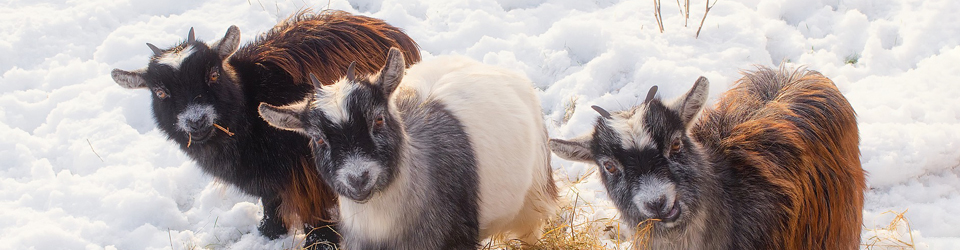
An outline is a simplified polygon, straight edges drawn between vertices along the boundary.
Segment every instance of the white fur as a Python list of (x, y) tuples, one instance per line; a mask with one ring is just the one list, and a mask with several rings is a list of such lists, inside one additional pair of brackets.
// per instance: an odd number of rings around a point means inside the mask
[[(532, 243), (540, 236), (544, 222), (553, 215), (557, 205), (553, 190), (553, 178), (548, 173), (549, 163), (548, 136), (544, 128), (539, 100), (527, 78), (512, 71), (482, 64), (466, 57), (454, 56), (443, 56), (413, 66), (408, 70), (395, 94), (408, 90), (415, 90), (423, 100), (439, 100), (459, 119), (471, 141), (477, 162), (479, 181), (479, 213), (480, 235), (482, 239), (500, 233)], [(426, 204), (419, 204), (417, 199), (399, 199), (406, 196), (402, 192), (414, 192), (398, 188), (388, 188), (364, 204), (357, 204), (347, 199), (340, 199), (342, 221), (346, 230), (354, 230), (374, 239), (381, 239), (390, 236), (392, 228), (396, 228), (399, 219), (386, 216), (397, 211), (396, 206), (405, 206), (407, 211), (415, 211)], [(412, 180), (408, 168), (401, 166), (398, 178), (392, 185), (409, 185), (426, 181)]]
[(643, 115), (646, 111), (646, 106), (645, 105), (632, 109), (614, 114), (608, 123), (618, 134), (621, 139), (622, 146), (626, 149), (634, 148), (640, 150), (655, 147), (654, 142), (650, 140), (651, 136), (647, 132), (644, 126)]
[(179, 70), (180, 66), (184, 60), (195, 52), (195, 50), (192, 46), (188, 46), (181, 50), (177, 51), (175, 50), (164, 53), (157, 61), (159, 63), (168, 65), (173, 68)]
[(192, 104), (187, 106), (187, 108), (178, 115), (177, 128), (182, 131), (187, 132), (194, 132), (196, 131), (191, 131), (188, 125), (188, 121), (203, 118), (207, 119), (207, 123), (212, 123), (217, 119), (217, 115), (213, 106), (211, 105), (202, 105)]
[[(335, 175), (337, 180), (338, 181), (345, 186), (350, 187), (353, 191), (357, 191), (357, 187), (353, 187), (350, 182), (350, 178), (360, 176), (365, 171), (369, 172), (369, 176), (378, 176), (383, 171), (379, 164), (375, 161), (366, 157), (354, 155), (345, 159), (343, 163), (343, 167), (338, 170)], [(373, 186), (376, 180), (369, 180), (363, 188), (369, 188)]]
[(323, 97), (322, 98), (318, 98), (314, 105), (322, 111), (332, 122), (339, 123), (346, 123), (350, 118), (346, 105), (346, 100), (350, 95), (357, 88), (357, 84), (345, 80), (341, 80), (332, 85), (324, 86), (318, 90), (318, 95)]
[[(339, 198), (341, 230), (349, 230), (355, 232), (360, 232), (363, 236), (369, 240), (378, 241), (386, 240), (397, 233), (397, 228), (402, 228), (403, 219), (396, 215), (399, 206), (406, 206), (408, 211), (414, 211), (422, 205), (413, 199), (405, 199), (404, 192), (408, 192), (408, 190), (399, 188), (388, 188), (382, 191), (372, 194), (374, 197), (362, 204), (348, 198)], [(397, 177), (392, 185), (408, 185), (411, 183), (410, 176), (410, 170), (406, 168), (401, 168)]]

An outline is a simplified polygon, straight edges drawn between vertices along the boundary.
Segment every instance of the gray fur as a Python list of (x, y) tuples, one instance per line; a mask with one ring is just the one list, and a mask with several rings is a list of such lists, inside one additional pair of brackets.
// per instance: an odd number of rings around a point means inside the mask
[[(410, 173), (404, 183), (397, 183), (390, 187), (403, 189), (404, 197), (391, 216), (404, 219), (398, 223), (403, 227), (396, 228), (393, 236), (381, 241), (372, 241), (365, 239), (364, 232), (355, 232), (345, 225), (342, 230), (344, 235), (344, 247), (351, 249), (475, 249), (478, 235), (477, 192), (479, 184), (475, 160), (469, 138), (459, 121), (443, 104), (436, 101), (418, 102), (419, 97), (408, 95), (404, 98), (399, 98), (394, 102), (404, 122), (405, 130), (409, 138), (398, 171)], [(469, 211), (474, 213), (463, 214)]]
[(132, 71), (127, 71), (119, 69), (114, 69), (111, 73), (112, 78), (123, 88), (132, 89), (147, 88), (147, 85), (143, 75), (147, 70), (144, 68)]

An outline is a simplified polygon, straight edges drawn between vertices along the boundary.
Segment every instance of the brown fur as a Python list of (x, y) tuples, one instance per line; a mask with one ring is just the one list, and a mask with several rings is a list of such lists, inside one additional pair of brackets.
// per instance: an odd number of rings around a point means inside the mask
[(291, 176), (291, 181), (280, 195), (283, 202), (280, 207), (280, 212), (286, 225), (296, 225), (300, 223), (306, 223), (312, 225), (317, 225), (321, 222), (333, 222), (336, 217), (334, 208), (337, 204), (337, 197), (322, 179), (318, 178), (318, 173), (315, 167), (312, 159), (301, 158), (300, 163), (301, 168), (297, 171), (293, 172)]
[(421, 60), (418, 45), (399, 29), (377, 19), (364, 16), (353, 15), (343, 11), (327, 10), (315, 15), (307, 9), (297, 13), (288, 18), (257, 39), (252, 46), (245, 46), (237, 51), (234, 57), (253, 62), (276, 65), (292, 76), (295, 83), (311, 84), (307, 74), (314, 73), (323, 84), (331, 84), (346, 75), (346, 70), (351, 62), (357, 62), (356, 75), (370, 75), (378, 73), (386, 56), (386, 48), (397, 47), (403, 52), (408, 66)]
[(860, 166), (859, 138), (855, 112), (831, 80), (814, 71), (798, 70), (791, 73), (761, 68), (756, 71), (744, 73), (744, 77), (737, 81), (736, 87), (725, 94), (713, 110), (707, 110), (693, 130), (694, 135), (707, 151), (711, 162), (725, 162), (736, 172), (758, 177), (762, 180), (744, 180), (759, 182), (758, 186), (769, 186), (773, 189), (750, 191), (758, 193), (770, 192), (776, 205), (768, 218), (753, 218), (762, 223), (767, 223), (764, 234), (772, 237), (767, 247), (778, 249), (857, 249), (860, 239), (865, 173)]

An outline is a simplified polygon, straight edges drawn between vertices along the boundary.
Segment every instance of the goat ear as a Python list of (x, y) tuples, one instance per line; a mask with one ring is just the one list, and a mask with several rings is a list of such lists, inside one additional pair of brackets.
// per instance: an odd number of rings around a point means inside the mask
[(690, 90), (674, 104), (674, 108), (680, 116), (685, 126), (689, 128), (692, 124), (696, 117), (702, 109), (707, 99), (709, 92), (709, 80), (701, 75)]
[(588, 133), (582, 136), (568, 140), (556, 139), (550, 139), (548, 144), (551, 151), (560, 157), (567, 160), (590, 163), (594, 162), (594, 156), (590, 148), (593, 138), (592, 133)]
[(399, 49), (392, 47), (388, 52), (386, 64), (383, 69), (381, 69), (378, 83), (387, 95), (391, 94), (399, 85), (403, 76), (405, 68), (405, 62), (403, 54)]
[(147, 88), (146, 82), (143, 76), (146, 70), (145, 68), (132, 71), (127, 71), (119, 69), (115, 69), (110, 73), (115, 82), (122, 87), (129, 89)]
[(648, 92), (643, 103), (646, 104), (650, 102), (656, 95), (657, 89), (659, 88), (655, 85), (651, 87)]
[(259, 106), (259, 114), (267, 123), (274, 127), (285, 130), (297, 132), (305, 134), (304, 125), (301, 119), (300, 109), (296, 106), (289, 106), (279, 107), (261, 102)]
[(354, 82), (356, 78), (355, 73), (355, 69), (357, 62), (355, 61), (353, 61), (348, 67), (346, 74), (347, 81)]
[(311, 81), (311, 82), (315, 88), (316, 89), (321, 89), (323, 85), (317, 77), (317, 76), (310, 72), (309, 77)]
[(240, 41), (240, 32), (238, 27), (232, 24), (228, 29), (224, 37), (217, 42), (211, 47), (217, 52), (221, 59), (224, 59), (233, 54), (238, 48)]

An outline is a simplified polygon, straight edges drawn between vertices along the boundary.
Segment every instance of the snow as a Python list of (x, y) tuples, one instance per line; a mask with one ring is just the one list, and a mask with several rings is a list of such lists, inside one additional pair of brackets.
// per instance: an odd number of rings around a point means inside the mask
[[(340, 9), (384, 19), (403, 29), (420, 44), (427, 59), (436, 55), (459, 54), (526, 73), (538, 88), (551, 136), (567, 138), (587, 132), (597, 114), (588, 107), (595, 104), (615, 111), (636, 104), (651, 85), (659, 85), (661, 97), (673, 97), (685, 92), (701, 74), (711, 79), (711, 103), (739, 77), (739, 71), (752, 69), (754, 64), (775, 67), (782, 62), (791, 67), (805, 66), (832, 78), (858, 113), (863, 167), (869, 172), (864, 215), (864, 238), (891, 233), (882, 229), (894, 218), (888, 211), (905, 212), (919, 249), (960, 249), (960, 105), (954, 98), (960, 95), (960, 26), (954, 17), (960, 1), (946, 0), (766, 0), (719, 0), (707, 17), (699, 38), (694, 37), (704, 10), (704, 1), (693, 0), (688, 26), (672, 1), (662, 2), (664, 33), (659, 33), (651, 1), (579, 0), (465, 1), (335, 0), (312, 3), (291, 0), (133, 1), (37, 1), (13, 0), (0, 4), (0, 157), (0, 248), (5, 249), (274, 249), (300, 246), (302, 233), (270, 241), (257, 234), (256, 225), (262, 214), (259, 201), (213, 181), (161, 134), (151, 117), (148, 91), (123, 89), (113, 82), (108, 73), (114, 68), (132, 70), (145, 66), (151, 51), (143, 44), (149, 42), (164, 48), (182, 40), (193, 26), (199, 40), (219, 40), (230, 25), (238, 25), (245, 43), (299, 8)], [(596, 176), (587, 175), (596, 167), (553, 158), (561, 184), (577, 182), (564, 191), (565, 198), (599, 207), (586, 215), (590, 220), (616, 217)]]

